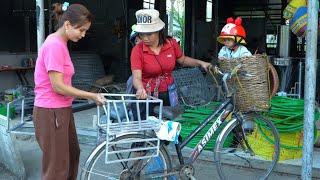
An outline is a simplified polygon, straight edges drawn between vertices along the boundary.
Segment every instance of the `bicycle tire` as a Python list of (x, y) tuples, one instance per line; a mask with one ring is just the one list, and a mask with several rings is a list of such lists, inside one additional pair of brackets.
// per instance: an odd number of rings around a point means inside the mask
[[(105, 158), (105, 155), (106, 141), (104, 141), (96, 147), (92, 152), (87, 159), (87, 160), (81, 173), (81, 179), (84, 180), (93, 180), (106, 179), (108, 174), (114, 174), (115, 177), (110, 177), (107, 179), (120, 179), (120, 175), (115, 172), (111, 172), (109, 173), (104, 171), (109, 171), (107, 170), (114, 171), (123, 172), (125, 167), (122, 167), (123, 169), (119, 171), (119, 170), (115, 168), (116, 164), (122, 164), (120, 163), (105, 164), (104, 162)], [(160, 146), (159, 156), (156, 156), (162, 158), (164, 169), (160, 171), (164, 174), (166, 170), (171, 170), (172, 166), (171, 159), (165, 146), (161, 145), (163, 146)], [(117, 141), (125, 139), (145, 139), (147, 135), (143, 134), (130, 134), (126, 135), (120, 136), (112, 140), (113, 141)], [(95, 170), (95, 166), (98, 160), (100, 160), (98, 165), (100, 168)], [(149, 142), (151, 146), (152, 145), (155, 146), (157, 145), (153, 142)], [(136, 178), (130, 177), (130, 179), (139, 179), (141, 178)], [(112, 167), (110, 166), (114, 167), (110, 169), (109, 170), (107, 166)], [(153, 162), (149, 159), (148, 158), (148, 162)], [(129, 164), (130, 162), (129, 161), (125, 163)], [(143, 173), (139, 175), (143, 176)], [(118, 153), (117, 156), (119, 155)], [(148, 166), (147, 164), (146, 167)]]
[[(278, 132), (276, 128), (271, 121), (257, 114), (254, 114), (254, 117), (250, 120), (255, 123), (253, 127), (255, 127), (253, 131), (251, 132), (243, 127), (244, 126), (240, 127), (241, 122), (234, 118), (230, 121), (218, 136), (214, 151), (214, 156), (218, 173), (221, 179), (226, 180), (228, 179), (239, 178), (240, 174), (244, 174), (246, 179), (267, 179), (275, 167), (279, 159), (280, 147), (279, 136)], [(261, 123), (268, 127), (270, 131), (269, 138), (273, 140), (274, 144), (269, 145), (271, 146), (261, 148), (257, 143), (264, 141), (256, 139), (257, 135), (255, 134)], [(228, 146), (226, 141), (228, 136), (233, 135), (234, 137), (230, 144)], [(237, 169), (233, 170), (239, 173), (233, 174), (230, 170), (230, 166)], [(267, 160), (267, 157), (263, 155), (267, 155), (269, 154), (271, 160)], [(264, 150), (269, 151), (267, 152), (260, 152)], [(245, 136), (245, 138), (241, 138), (241, 136)]]

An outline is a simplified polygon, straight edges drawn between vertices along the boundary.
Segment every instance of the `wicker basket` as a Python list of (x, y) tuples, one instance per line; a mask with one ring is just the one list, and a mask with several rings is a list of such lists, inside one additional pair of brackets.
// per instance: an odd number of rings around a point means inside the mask
[(263, 55), (256, 55), (252, 56), (246, 57), (241, 58), (224, 60), (219, 60), (220, 68), (225, 72), (229, 72), (234, 69), (234, 67), (241, 63), (242, 65), (237, 76), (234, 76), (228, 83), (229, 87), (233, 88), (236, 92), (235, 104), (239, 110), (244, 111), (267, 111), (270, 107), (269, 79), (268, 72), (268, 61), (267, 56)]

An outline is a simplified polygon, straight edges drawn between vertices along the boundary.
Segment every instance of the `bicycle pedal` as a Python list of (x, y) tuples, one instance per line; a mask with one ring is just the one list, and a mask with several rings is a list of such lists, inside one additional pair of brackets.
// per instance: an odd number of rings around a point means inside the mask
[(180, 171), (180, 178), (184, 180), (184, 179), (188, 180), (186, 179), (191, 180), (189, 179), (194, 180), (195, 180), (194, 173), (195, 173), (194, 168), (192, 165), (186, 165), (182, 167)]

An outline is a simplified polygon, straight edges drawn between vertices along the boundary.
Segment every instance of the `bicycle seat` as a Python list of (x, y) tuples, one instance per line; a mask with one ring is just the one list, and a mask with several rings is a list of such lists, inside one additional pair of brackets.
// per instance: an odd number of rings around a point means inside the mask
[[(162, 116), (167, 119), (173, 120), (174, 119), (181, 114), (182, 114), (184, 109), (180, 106), (173, 107), (169, 106), (163, 106), (162, 111)], [(154, 109), (154, 111), (157, 115), (159, 112), (159, 106), (157, 106)]]

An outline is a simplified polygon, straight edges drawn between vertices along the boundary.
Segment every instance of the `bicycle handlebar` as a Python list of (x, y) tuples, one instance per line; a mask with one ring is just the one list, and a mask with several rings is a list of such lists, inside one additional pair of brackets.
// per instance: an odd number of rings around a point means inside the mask
[(210, 69), (214, 70), (212, 71), (215, 72), (223, 76), (226, 76), (224, 75), (229, 74), (229, 78), (230, 78), (234, 75), (237, 74), (237, 73), (242, 66), (241, 64), (238, 65), (233, 68), (235, 69), (232, 69), (230, 73), (226, 73), (221, 71), (217, 66), (215, 66)]
[(216, 66), (211, 67), (210, 71), (214, 73), (214, 74), (218, 74), (222, 76), (223, 85), (227, 94), (227, 97), (229, 97), (233, 94), (230, 94), (229, 88), (227, 82), (228, 79), (231, 79), (231, 77), (237, 74), (239, 74), (243, 76), (251, 77), (254, 76), (244, 71), (240, 72), (239, 71), (242, 66), (242, 64), (240, 64), (236, 66), (230, 71), (232, 72), (223, 72)]

